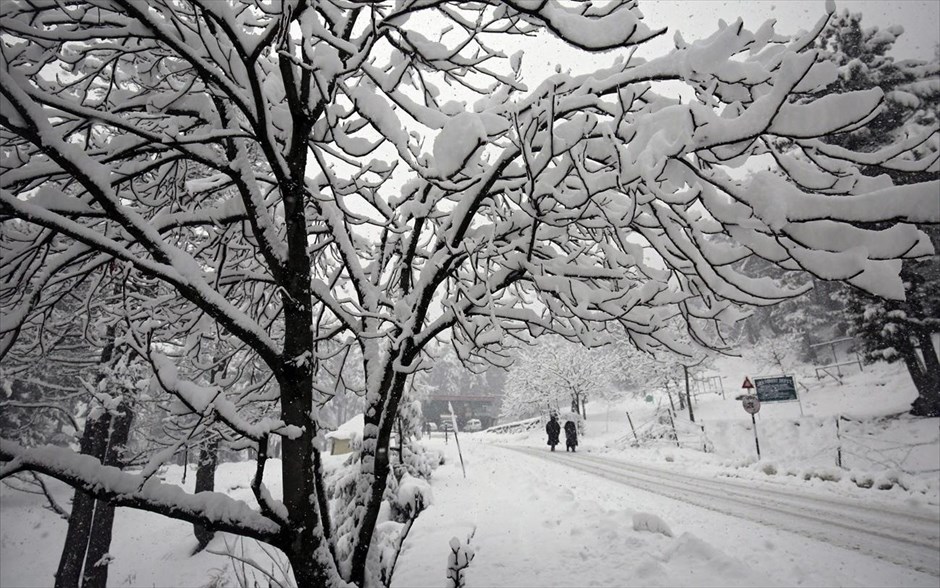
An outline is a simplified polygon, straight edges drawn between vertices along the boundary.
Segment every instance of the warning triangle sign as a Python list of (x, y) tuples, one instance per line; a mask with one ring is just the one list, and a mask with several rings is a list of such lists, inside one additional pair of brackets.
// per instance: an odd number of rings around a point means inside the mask
[(754, 386), (748, 377), (745, 377), (745, 379), (742, 385), (743, 390), (744, 389), (752, 389), (755, 387)]

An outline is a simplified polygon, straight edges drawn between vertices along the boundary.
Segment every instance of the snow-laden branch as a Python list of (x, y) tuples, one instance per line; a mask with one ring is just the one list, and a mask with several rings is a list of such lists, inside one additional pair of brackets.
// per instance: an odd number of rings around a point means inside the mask
[(154, 478), (147, 479), (139, 475), (126, 473), (115, 467), (101, 465), (100, 461), (92, 457), (78, 454), (66, 448), (47, 446), (26, 449), (6, 440), (0, 440), (0, 461), (6, 462), (0, 470), (0, 479), (21, 471), (32, 471), (50, 476), (81, 490), (99, 499), (108, 501), (117, 506), (124, 506), (148, 511), (189, 522), (202, 524), (211, 529), (253, 537), (258, 540), (276, 544), (282, 531), (281, 526), (251, 508), (243, 502), (235, 500), (222, 493), (204, 492), (193, 495), (174, 485), (165, 484)]
[(155, 352), (149, 355), (149, 359), (153, 366), (155, 376), (163, 389), (180, 399), (188, 409), (202, 416), (212, 414), (235, 432), (258, 443), (266, 443), (269, 435), (274, 434), (293, 439), (298, 438), (302, 433), (301, 429), (292, 425), (286, 425), (282, 420), (266, 419), (252, 423), (240, 415), (234, 403), (226, 397), (220, 386), (203, 386), (181, 378), (175, 365), (169, 358), (162, 354)]

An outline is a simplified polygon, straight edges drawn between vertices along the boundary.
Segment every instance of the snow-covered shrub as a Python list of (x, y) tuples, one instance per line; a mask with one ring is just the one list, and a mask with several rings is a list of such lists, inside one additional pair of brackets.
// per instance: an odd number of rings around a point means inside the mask
[(390, 519), (402, 523), (413, 520), (429, 505), (433, 502), (433, 496), (430, 485), (425, 479), (413, 476), (402, 470), (400, 478), (398, 473), (389, 477), (389, 482), (386, 492), (385, 498), (390, 508), (389, 513)]
[(906, 478), (902, 473), (895, 470), (886, 470), (878, 473), (875, 477), (874, 483), (876, 488), (880, 490), (889, 490), (897, 486), (906, 491), (911, 487)]
[(850, 479), (859, 487), (868, 489), (874, 487), (874, 478), (871, 474), (865, 473), (857, 473), (852, 475)]
[[(246, 550), (245, 538), (239, 537), (231, 543), (225, 538), (225, 549), (221, 551), (207, 549), (206, 551), (215, 555), (229, 557), (238, 588), (257, 588), (263, 586), (270, 588), (296, 588), (290, 563), (282, 552), (255, 540), (251, 540), (256, 549), (261, 552), (261, 558), (256, 558), (257, 553), (255, 549)], [(225, 588), (229, 586), (223, 569), (213, 576), (202, 588)]]
[(407, 474), (426, 480), (429, 480), (434, 470), (440, 465), (444, 463), (444, 457), (442, 451), (435, 449), (429, 449), (425, 446), (419, 443), (406, 443), (403, 448), (402, 457), (403, 465)]
[(771, 463), (765, 463), (760, 469), (767, 475), (776, 475), (778, 471), (775, 465)]
[(657, 515), (648, 513), (634, 513), (633, 518), (633, 529), (636, 531), (646, 531), (654, 533), (658, 533), (668, 537), (673, 537), (673, 533), (666, 522), (662, 518)]
[(209, 571), (210, 576), (207, 582), (198, 588), (230, 588), (225, 574), (225, 570), (216, 568)]
[(465, 574), (467, 569), (475, 556), (475, 552), (473, 548), (470, 544), (476, 530), (475, 526), (464, 542), (453, 536), (450, 541), (450, 546), (451, 552), (448, 557), (448, 562), (446, 580), (446, 584), (447, 588), (464, 588), (465, 584)]
[(815, 478), (824, 481), (839, 482), (842, 478), (842, 473), (838, 468), (814, 467), (803, 472), (803, 479), (807, 481)]
[[(391, 522), (397, 525), (389, 525), (381, 532), (390, 533), (380, 541), (396, 542), (399, 550), (403, 536), (402, 525), (410, 524), (433, 499), (428, 481), (433, 471), (441, 461), (440, 452), (436, 450), (429, 450), (419, 443), (405, 442), (402, 455), (404, 463), (394, 465), (387, 480), (378, 522)], [(336, 555), (341, 567), (350, 565), (357, 526), (364, 513), (362, 507), (354, 502), (360, 468), (359, 451), (353, 451), (340, 467), (328, 472), (325, 483), (334, 531)], [(376, 577), (390, 579), (397, 557), (390, 557), (388, 549), (384, 548), (375, 554), (369, 565), (378, 566)]]

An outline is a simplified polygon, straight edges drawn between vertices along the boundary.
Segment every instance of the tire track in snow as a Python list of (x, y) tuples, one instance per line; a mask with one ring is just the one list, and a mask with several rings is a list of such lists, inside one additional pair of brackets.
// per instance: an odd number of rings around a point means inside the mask
[(596, 475), (611, 481), (628, 485), (682, 502), (780, 529), (865, 554), (924, 573), (940, 577), (940, 519), (878, 506), (856, 505), (831, 499), (801, 495), (760, 485), (750, 486), (729, 481), (697, 478), (586, 454), (551, 453), (535, 448), (501, 446), (506, 448)]

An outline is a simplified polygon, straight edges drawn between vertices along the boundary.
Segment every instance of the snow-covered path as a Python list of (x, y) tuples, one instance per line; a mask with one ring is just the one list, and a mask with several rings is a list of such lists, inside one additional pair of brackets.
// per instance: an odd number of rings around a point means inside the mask
[(940, 519), (927, 513), (868, 505), (804, 495), (764, 485), (745, 484), (727, 480), (706, 479), (582, 453), (549, 452), (528, 447), (506, 447), (540, 458), (556, 462), (568, 467), (597, 475), (607, 480), (621, 483), (721, 513), (772, 526), (841, 547), (854, 550), (921, 572), (940, 577)]
[[(894, 496), (872, 489), (871, 498), (854, 500), (807, 482), (812, 498), (800, 495), (801, 489), (754, 481), (685, 480), (683, 471), (660, 472), (658, 467), (625, 464), (595, 453), (550, 453), (546, 447), (505, 446), (505, 441), (473, 435), (460, 436), (468, 475), (464, 479), (454, 444), (445, 445), (436, 437), (429, 442), (446, 453), (448, 461), (434, 473), (435, 504), (418, 519), (401, 557), (393, 586), (407, 588), (440, 586), (451, 536), (463, 539), (474, 529), (475, 558), (468, 571), (468, 587), (567, 586), (937, 586), (937, 528), (940, 515), (932, 505), (910, 505)], [(672, 537), (634, 529), (634, 516), (659, 516), (672, 531)], [(912, 522), (904, 523), (909, 508)]]
[[(447, 460), (433, 474), (434, 503), (418, 518), (405, 544), (393, 582), (394, 588), (442, 587), (451, 538), (465, 539), (471, 532), (476, 555), (466, 575), (468, 588), (514, 587), (783, 586), (937, 586), (937, 522), (940, 516), (934, 503), (908, 518), (905, 500), (873, 489), (864, 503), (806, 484), (815, 497), (798, 494), (803, 488), (782, 487), (769, 483), (687, 478), (684, 471), (612, 461), (611, 454), (548, 452), (547, 447), (531, 448), (496, 446), (481, 434), (461, 435), (466, 478), (452, 437), (449, 443), (437, 435), (425, 443), (443, 453)], [(116, 511), (110, 582), (114, 586), (201, 587), (221, 577), (233, 585), (231, 560), (205, 552), (190, 557), (195, 542), (190, 524), (126, 508)], [(66, 530), (63, 520), (42, 507), (42, 498), (0, 487), (0, 587), (50, 586)], [(254, 471), (249, 462), (222, 464), (216, 485), (238, 499), (252, 500), (246, 482)], [(671, 536), (634, 529), (634, 516), (658, 516), (671, 528)], [(222, 533), (209, 548), (216, 551), (240, 544)], [(270, 461), (271, 488), (278, 489), (279, 460)], [(265, 563), (264, 554), (249, 541), (243, 546)], [(58, 498), (64, 505), (71, 494), (56, 484)], [(179, 479), (180, 467), (166, 473), (171, 482)]]

